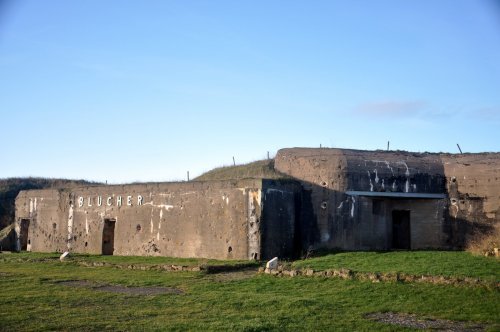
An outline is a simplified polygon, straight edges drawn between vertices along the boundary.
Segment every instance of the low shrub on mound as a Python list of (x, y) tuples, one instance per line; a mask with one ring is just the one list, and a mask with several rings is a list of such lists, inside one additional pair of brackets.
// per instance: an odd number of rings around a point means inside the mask
[(482, 234), (478, 235), (470, 241), (467, 247), (467, 250), (472, 253), (487, 256), (494, 256), (499, 257), (500, 239), (500, 223), (496, 223), (493, 227), (491, 232), (487, 234)]

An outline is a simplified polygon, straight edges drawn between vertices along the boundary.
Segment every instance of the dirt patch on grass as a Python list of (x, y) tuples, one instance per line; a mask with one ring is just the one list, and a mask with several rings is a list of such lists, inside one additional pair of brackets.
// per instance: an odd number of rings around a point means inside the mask
[(365, 316), (365, 318), (375, 321), (388, 324), (417, 329), (421, 329), (441, 331), (450, 331), (448, 332), (460, 331), (477, 332), (485, 330), (485, 325), (456, 321), (437, 319), (423, 319), (414, 314), (410, 314), (390, 312), (386, 312), (384, 313), (372, 313)]
[(125, 294), (136, 295), (149, 295), (172, 294), (181, 294), (184, 292), (182, 290), (177, 288), (171, 287), (130, 287), (118, 285), (101, 285), (93, 283), (88, 281), (82, 280), (71, 280), (67, 281), (61, 281), (56, 284), (72, 287), (76, 287), (87, 288), (92, 289), (98, 291), (104, 291), (108, 292)]
[(148, 295), (171, 294), (181, 294), (184, 292), (179, 289), (171, 287), (129, 287), (113, 285), (106, 285), (108, 286), (94, 287), (94, 289), (101, 291), (105, 291), (117, 293), (136, 295)]
[(220, 282), (227, 282), (241, 280), (249, 279), (257, 274), (257, 269), (255, 268), (249, 268), (237, 271), (221, 272), (212, 274), (212, 280)]
[(83, 280), (69, 280), (67, 281), (61, 281), (55, 282), (59, 285), (61, 285), (73, 287), (92, 287), (96, 285), (92, 283), (91, 282)]

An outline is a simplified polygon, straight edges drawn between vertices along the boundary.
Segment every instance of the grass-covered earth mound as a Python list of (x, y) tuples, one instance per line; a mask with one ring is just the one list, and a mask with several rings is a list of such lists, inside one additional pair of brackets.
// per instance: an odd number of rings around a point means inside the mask
[(281, 173), (275, 170), (274, 165), (274, 159), (270, 159), (268, 160), (261, 160), (242, 165), (218, 167), (205, 173), (194, 179), (197, 181), (212, 181), (235, 180), (250, 178), (282, 179), (287, 178), (287, 175)]

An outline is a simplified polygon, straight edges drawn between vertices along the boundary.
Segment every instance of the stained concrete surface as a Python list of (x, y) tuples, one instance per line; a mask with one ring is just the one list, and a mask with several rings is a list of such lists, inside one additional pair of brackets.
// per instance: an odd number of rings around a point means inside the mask
[[(21, 191), (16, 200), (17, 231), (20, 239), (27, 239), (26, 249), (39, 252), (70, 251), (80, 253), (126, 255), (150, 255), (180, 257), (200, 257), (220, 259), (262, 259), (268, 254), (285, 255), (288, 248), (278, 248), (262, 253), (262, 247), (266, 241), (261, 239), (262, 226), (272, 231), (275, 220), (293, 219), (295, 196), (286, 194), (297, 190), (298, 185), (289, 181), (250, 179), (250, 180), (143, 184), (112, 186), (96, 186), (56, 190), (43, 190)], [(276, 202), (265, 215), (262, 220), (262, 211), (266, 200)], [(21, 225), (28, 220), (30, 225), (27, 232), (23, 232)], [(273, 199), (276, 195), (282, 199)], [(291, 234), (285, 234), (287, 239)]]
[[(276, 171), (286, 175), (291, 179), (257, 179), (169, 183), (157, 183), (111, 186), (90, 186), (77, 188), (21, 191), (16, 200), (16, 231), (19, 249), (45, 252), (70, 251), (81, 253), (125, 255), (148, 255), (226, 259), (267, 259), (276, 256), (289, 258), (316, 248), (355, 250), (426, 249), (462, 249), (473, 236), (489, 232), (500, 220), (500, 153), (485, 153), (460, 155), (395, 151), (367, 151), (343, 149), (329, 149), (291, 148), (278, 151), (274, 163)], [(401, 216), (405, 216), (410, 222), (401, 222)]]
[(492, 225), (500, 221), (500, 153), (460, 154), (415, 153), (400, 151), (369, 151), (342, 149), (292, 148), (279, 150), (275, 159), (275, 166), (278, 171), (300, 181), (303, 187), (299, 226), (300, 242), (304, 248), (337, 248), (349, 250), (385, 250), (393, 248), (393, 210), (410, 211), (410, 249), (440, 248), (444, 249), (463, 248), (471, 237), (478, 233), (491, 231)]

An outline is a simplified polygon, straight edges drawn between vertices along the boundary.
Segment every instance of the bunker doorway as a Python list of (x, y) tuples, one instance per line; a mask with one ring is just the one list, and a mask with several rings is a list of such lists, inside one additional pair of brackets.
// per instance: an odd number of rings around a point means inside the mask
[(113, 255), (114, 249), (114, 238), (115, 226), (116, 220), (112, 219), (105, 219), (104, 222), (102, 241), (102, 255)]
[(20, 244), (20, 248), (22, 251), (26, 251), (28, 247), (29, 241), (28, 239), (29, 233), (30, 219), (21, 219), (20, 228), (20, 233), (19, 238)]
[(410, 210), (392, 210), (392, 249), (411, 249), (410, 221)]

